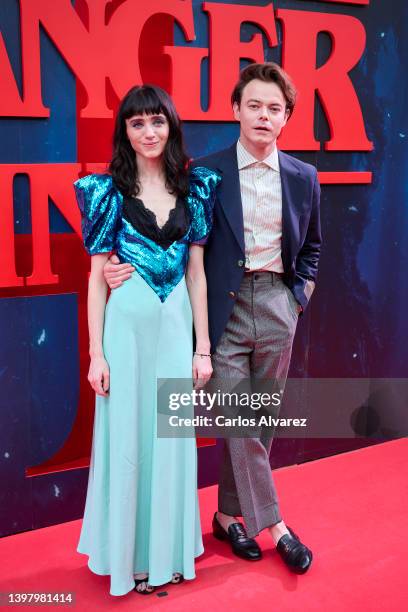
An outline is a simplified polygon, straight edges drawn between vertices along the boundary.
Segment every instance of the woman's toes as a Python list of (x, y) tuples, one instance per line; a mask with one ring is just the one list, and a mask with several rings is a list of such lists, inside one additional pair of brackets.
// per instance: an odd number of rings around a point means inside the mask
[(177, 584), (183, 581), (183, 577), (181, 573), (180, 573), (177, 572), (172, 574), (172, 578), (171, 583), (176, 584)]

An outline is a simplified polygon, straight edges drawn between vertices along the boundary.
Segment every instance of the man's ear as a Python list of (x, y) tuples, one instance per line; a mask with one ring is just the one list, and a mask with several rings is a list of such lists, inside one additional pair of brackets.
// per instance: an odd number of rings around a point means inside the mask
[(240, 119), (240, 107), (238, 103), (236, 102), (234, 102), (233, 107), (233, 111), (234, 117), (238, 122)]

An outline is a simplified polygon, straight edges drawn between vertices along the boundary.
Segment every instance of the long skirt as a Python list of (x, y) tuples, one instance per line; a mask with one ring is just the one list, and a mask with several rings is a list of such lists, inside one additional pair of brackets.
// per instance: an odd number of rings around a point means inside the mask
[(195, 578), (194, 561), (203, 551), (197, 492), (197, 456), (195, 438), (157, 437), (157, 380), (170, 378), (191, 379), (192, 351), (192, 313), (184, 277), (163, 303), (141, 276), (134, 272), (129, 280), (112, 292), (106, 307), (103, 342), (105, 356), (110, 368), (110, 389), (108, 397), (96, 396), (96, 402), (92, 449), (86, 504), (81, 533), (77, 551), (89, 555), (88, 566), (95, 574), (110, 575), (110, 595), (124, 595), (134, 588), (134, 573), (147, 572), (151, 585), (161, 585), (170, 581), (173, 572), (180, 572), (186, 580)]

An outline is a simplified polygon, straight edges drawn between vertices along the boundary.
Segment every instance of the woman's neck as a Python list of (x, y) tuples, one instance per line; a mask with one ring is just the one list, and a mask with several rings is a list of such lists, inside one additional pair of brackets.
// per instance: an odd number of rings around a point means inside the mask
[(165, 174), (164, 170), (162, 157), (152, 159), (143, 157), (137, 157), (138, 176), (140, 183), (163, 183), (165, 180)]

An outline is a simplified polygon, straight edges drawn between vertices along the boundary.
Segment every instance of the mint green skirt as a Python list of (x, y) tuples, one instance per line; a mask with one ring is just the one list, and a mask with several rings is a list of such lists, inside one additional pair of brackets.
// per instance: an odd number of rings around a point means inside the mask
[(89, 556), (88, 565), (95, 574), (110, 575), (110, 595), (124, 595), (134, 588), (134, 573), (148, 572), (151, 585), (161, 585), (170, 581), (173, 572), (180, 572), (186, 580), (195, 578), (194, 559), (203, 552), (197, 492), (197, 454), (195, 438), (157, 438), (157, 378), (191, 378), (192, 356), (192, 313), (184, 277), (163, 304), (144, 280), (135, 271), (131, 278), (112, 292), (106, 308), (103, 340), (105, 356), (110, 367), (110, 397), (96, 396), (96, 402), (92, 449), (86, 504), (78, 551)]

